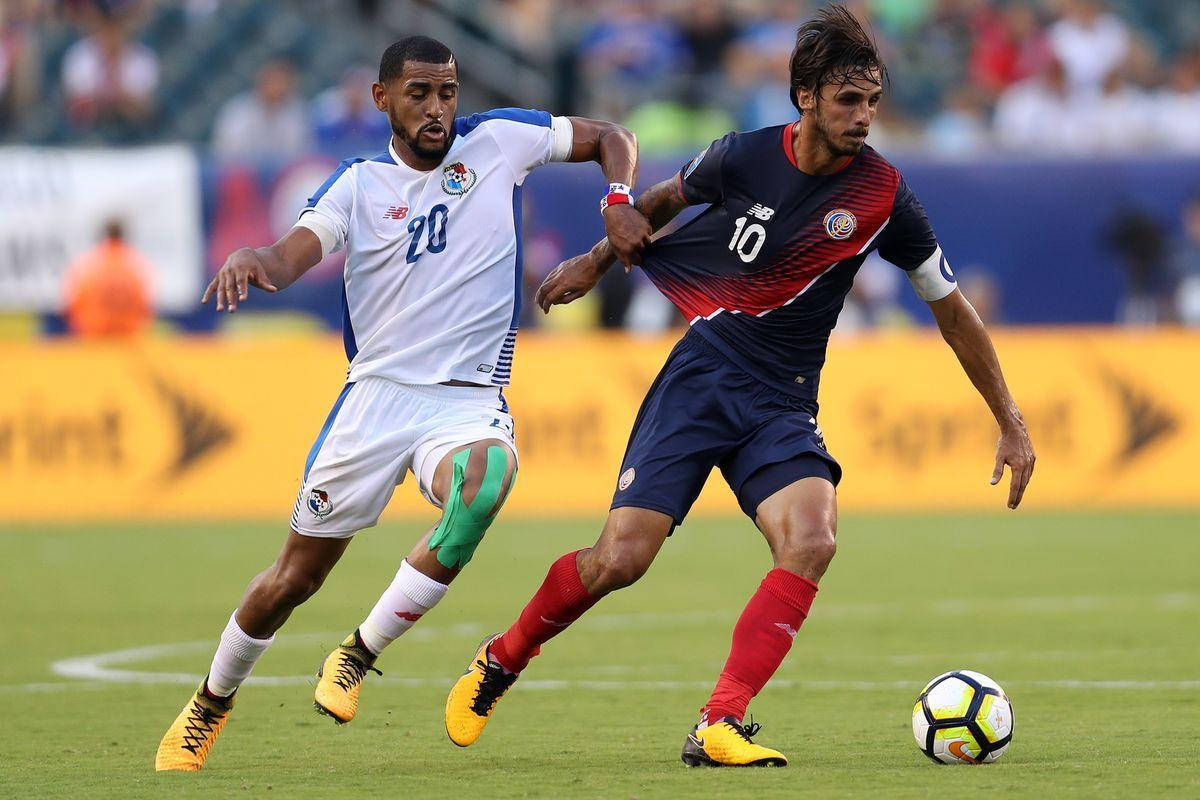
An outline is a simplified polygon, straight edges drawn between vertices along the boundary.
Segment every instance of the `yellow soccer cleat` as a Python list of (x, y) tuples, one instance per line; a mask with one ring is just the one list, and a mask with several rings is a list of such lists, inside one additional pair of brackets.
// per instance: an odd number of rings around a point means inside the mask
[(682, 761), (689, 766), (709, 766), (713, 767), (730, 766), (742, 767), (755, 766), (786, 766), (788, 762), (786, 757), (780, 752), (754, 743), (751, 739), (762, 727), (752, 722), (744, 727), (734, 717), (730, 716), (719, 722), (700, 729), (694, 728), (688, 735), (681, 756)]
[(155, 771), (195, 771), (200, 769), (227, 720), (233, 704), (233, 696), (219, 701), (204, 693), (204, 682), (167, 731), (160, 743), (155, 760)]
[(448, 695), (445, 714), (445, 724), (449, 738), (459, 747), (466, 747), (474, 743), (479, 737), (491, 716), (497, 701), (506, 693), (518, 676), (489, 661), (487, 651), (489, 645), (499, 634), (486, 638), (481, 644), (467, 670), (457, 681)]
[(315, 690), (314, 703), (316, 710), (331, 717), (339, 724), (349, 723), (356, 715), (361, 685), (367, 671), (382, 675), (380, 671), (374, 668), (375, 656), (359, 644), (355, 634), (351, 634), (328, 656), (317, 674), (319, 680)]

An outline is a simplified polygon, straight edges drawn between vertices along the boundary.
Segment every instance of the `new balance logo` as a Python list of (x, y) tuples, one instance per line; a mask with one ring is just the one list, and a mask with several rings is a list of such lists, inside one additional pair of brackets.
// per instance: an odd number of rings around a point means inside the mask
[(409, 208), (405, 205), (401, 205), (397, 206), (393, 205), (388, 207), (383, 217), (384, 219), (399, 220), (405, 219), (408, 213)]
[(786, 633), (793, 639), (797, 636), (798, 631), (789, 624), (777, 622), (773, 624)]
[(756, 203), (748, 210), (747, 214), (753, 216), (762, 221), (767, 221), (771, 219), (775, 213), (774, 209), (765, 206), (761, 204)]

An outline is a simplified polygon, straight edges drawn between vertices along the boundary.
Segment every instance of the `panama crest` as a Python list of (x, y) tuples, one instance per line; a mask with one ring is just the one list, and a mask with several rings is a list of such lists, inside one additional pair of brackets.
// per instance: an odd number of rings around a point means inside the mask
[(830, 237), (836, 240), (844, 240), (850, 238), (857, 228), (857, 220), (849, 210), (843, 209), (834, 209), (825, 216), (823, 222), (825, 230)]
[(333, 505), (326, 491), (318, 488), (310, 491), (308, 499), (308, 507), (315, 517), (322, 519), (330, 514), (333, 509)]
[(460, 161), (447, 166), (443, 170), (442, 188), (448, 194), (456, 196), (464, 195), (473, 187), (476, 181), (476, 173)]

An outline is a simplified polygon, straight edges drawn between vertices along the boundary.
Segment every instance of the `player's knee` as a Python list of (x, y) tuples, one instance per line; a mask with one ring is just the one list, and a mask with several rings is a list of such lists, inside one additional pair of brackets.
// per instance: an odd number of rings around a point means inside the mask
[(272, 606), (276, 608), (293, 608), (303, 603), (315, 594), (322, 585), (325, 576), (299, 567), (285, 566), (270, 571), (266, 577), (266, 590)]
[(790, 508), (784, 511), (778, 519), (764, 521), (773, 530), (770, 538), (774, 560), (777, 566), (802, 574), (822, 574), (836, 555), (836, 517), (830, 512), (819, 509)]
[[(499, 440), (484, 440), (472, 446), (463, 475), (461, 494), (464, 503), (471, 506), (482, 491), (490, 503), (489, 508), (480, 510), (486, 516), (494, 515), (504, 504), (515, 480), (517, 470), (515, 457), (508, 445)], [(492, 458), (488, 452), (490, 448), (500, 448), (504, 458), (503, 468), (500, 468), (499, 458)]]
[(648, 569), (652, 557), (648, 558), (636, 550), (606, 551), (599, 553), (592, 559), (589, 580), (581, 573), (581, 577), (592, 595), (602, 595), (631, 585), (641, 578)]
[(594, 547), (590, 549), (580, 565), (580, 574), (586, 588), (596, 597), (633, 584), (645, 574), (657, 553), (657, 547), (653, 547), (636, 536), (618, 536), (610, 538), (605, 537)]

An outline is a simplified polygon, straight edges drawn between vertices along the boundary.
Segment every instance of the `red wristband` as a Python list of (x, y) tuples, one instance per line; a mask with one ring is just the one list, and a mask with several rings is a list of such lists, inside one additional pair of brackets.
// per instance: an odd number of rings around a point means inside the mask
[(607, 194), (602, 199), (600, 203), (600, 209), (602, 213), (609, 205), (623, 204), (632, 204), (632, 199), (631, 195), (632, 189), (627, 185), (614, 183), (609, 185)]

